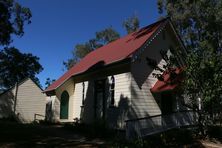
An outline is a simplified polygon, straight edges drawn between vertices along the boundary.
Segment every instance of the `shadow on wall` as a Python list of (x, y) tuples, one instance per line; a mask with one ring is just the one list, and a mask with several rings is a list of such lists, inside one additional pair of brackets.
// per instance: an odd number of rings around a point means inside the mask
[[(113, 128), (121, 128), (125, 127), (125, 120), (129, 118), (128, 115), (130, 106), (129, 105), (129, 98), (124, 96), (123, 94), (120, 95), (120, 99), (119, 102), (116, 102), (117, 104), (113, 106), (111, 106), (110, 101), (111, 103), (110, 97), (110, 93), (109, 89), (110, 85), (107, 77), (103, 80), (105, 81), (104, 93), (104, 110), (101, 109), (99, 113), (97, 111), (97, 114), (103, 114), (100, 112), (104, 111), (104, 118), (109, 126)], [(96, 112), (98, 108), (98, 103), (96, 107), (95, 95), (94, 80), (89, 80), (88, 83), (86, 94), (84, 102), (84, 106), (81, 107), (80, 117), (83, 122), (87, 124), (89, 124), (95, 122), (98, 118), (95, 117), (95, 112)]]
[(52, 97), (48, 98), (46, 105), (45, 116), (46, 114), (45, 119), (46, 121), (55, 123), (58, 122), (59, 122), (60, 116), (60, 101), (55, 97), (50, 98)]
[(14, 96), (12, 92), (10, 91), (7, 92), (1, 95), (0, 102), (0, 118), (9, 118), (14, 116), (14, 110), (13, 112), (14, 108), (13, 104), (14, 100)]
[(108, 108), (107, 111), (107, 122), (108, 122), (110, 127), (120, 129), (118, 128), (123, 129), (125, 126), (125, 121), (128, 117), (129, 109), (130, 108), (129, 103), (129, 99), (128, 97), (124, 97), (124, 96), (122, 93), (120, 96), (120, 100), (117, 106), (113, 106)]
[(135, 119), (136, 118), (147, 117), (162, 113), (161, 112), (160, 110), (159, 97), (160, 96), (153, 96), (153, 95), (150, 91), (150, 90), (153, 86), (157, 80), (157, 79), (152, 76), (152, 73), (155, 72), (154, 69), (149, 66), (146, 59), (147, 57), (153, 59), (160, 65), (162, 62), (162, 58), (159, 50), (161, 49), (163, 50), (167, 50), (167, 48), (163, 42), (163, 45), (160, 45), (159, 40), (160, 39), (155, 39), (149, 47), (143, 51), (143, 54), (139, 55), (137, 60), (133, 63), (132, 62), (131, 71), (132, 80), (131, 85), (131, 96), (132, 96), (131, 100), (131, 104), (132, 108), (130, 112), (130, 114), (131, 118)]
[(60, 100), (55, 98), (54, 99), (53, 104), (54, 102), (53, 109), (53, 118), (54, 116), (53, 121), (55, 122), (59, 122), (60, 118)]
[(45, 115), (45, 120), (49, 122), (56, 122), (54, 121), (54, 117), (53, 113), (54, 115), (53, 106), (53, 100), (51, 99), (49, 100), (47, 100), (45, 113), (46, 117)]
[[(143, 54), (139, 55), (137, 60), (133, 63), (132, 62), (131, 74), (133, 79), (136, 83), (139, 88), (142, 89), (143, 84), (151, 86), (151, 82), (147, 81), (147, 78), (151, 75), (154, 70), (151, 66), (149, 66), (146, 59), (147, 57), (153, 59), (159, 64), (161, 63), (162, 58), (160, 54), (160, 50), (159, 52), (156, 46), (156, 50), (154, 46), (148, 47), (150, 48), (154, 48), (153, 50), (149, 49), (145, 49)], [(158, 44), (157, 40), (153, 40), (153, 41), (152, 45), (158, 45), (159, 43)], [(167, 50), (166, 47), (161, 47), (159, 48), (164, 48), (161, 50)]]
[(87, 88), (84, 88), (88, 91), (86, 91), (86, 95), (84, 101), (84, 105), (82, 104), (81, 110), (80, 114), (81, 112), (80, 118), (81, 116), (81, 120), (85, 123), (92, 123), (94, 120), (94, 115), (95, 117), (94, 113), (95, 111), (94, 107), (95, 109), (94, 93), (94, 82), (93, 80), (89, 80), (88, 83), (88, 84)]
[(0, 118), (7, 119), (12, 119), (18, 121), (16, 122), (24, 123), (25, 121), (21, 114), (19, 113), (14, 113), (14, 94), (10, 91), (6, 91), (8, 92), (3, 93), (0, 98)]

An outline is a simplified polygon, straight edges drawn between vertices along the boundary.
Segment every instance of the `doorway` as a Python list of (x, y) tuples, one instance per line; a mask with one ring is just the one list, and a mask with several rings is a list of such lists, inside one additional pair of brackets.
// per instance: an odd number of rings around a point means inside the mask
[(172, 93), (169, 92), (165, 92), (161, 94), (161, 110), (163, 115), (165, 115), (169, 114), (173, 112), (173, 97)]
[(69, 95), (67, 91), (64, 91), (61, 96), (60, 109), (60, 119), (68, 119), (68, 115), (69, 105)]
[(101, 80), (99, 80), (95, 81), (95, 114), (94, 112), (95, 116), (95, 119), (104, 119), (105, 117), (105, 79)]

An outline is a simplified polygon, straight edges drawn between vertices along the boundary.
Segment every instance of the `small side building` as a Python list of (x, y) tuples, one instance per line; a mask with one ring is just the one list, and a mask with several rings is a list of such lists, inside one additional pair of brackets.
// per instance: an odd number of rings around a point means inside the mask
[(0, 118), (5, 118), (16, 117), (17, 120), (22, 123), (28, 123), (32, 122), (36, 120), (44, 120), (45, 116), (46, 97), (45, 96), (42, 92), (42, 90), (32, 79), (28, 78), (24, 79), (24, 80), (17, 84), (13, 87), (5, 91), (1, 94), (0, 95)]

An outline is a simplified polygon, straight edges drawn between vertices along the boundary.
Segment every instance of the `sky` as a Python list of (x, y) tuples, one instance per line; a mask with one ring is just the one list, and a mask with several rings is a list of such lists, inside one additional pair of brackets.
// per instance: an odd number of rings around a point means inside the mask
[(129, 17), (135, 14), (139, 17), (141, 27), (148, 25), (158, 20), (159, 17), (156, 0), (17, 0), (22, 6), (30, 8), (32, 13), (31, 24), (25, 26), (24, 30), (25, 34), (21, 37), (13, 37), (13, 41), (10, 45), (20, 49), (21, 52), (30, 53), (40, 58), (40, 63), (44, 69), (41, 73), (37, 75), (43, 88), (45, 88), (45, 84), (46, 78), (57, 79), (65, 73), (65, 67), (63, 66), (63, 62), (72, 57), (71, 51), (73, 50), (76, 44), (85, 42), (91, 38), (95, 37), (95, 32), (111, 26), (123, 36), (127, 34), (122, 26), (122, 22)]

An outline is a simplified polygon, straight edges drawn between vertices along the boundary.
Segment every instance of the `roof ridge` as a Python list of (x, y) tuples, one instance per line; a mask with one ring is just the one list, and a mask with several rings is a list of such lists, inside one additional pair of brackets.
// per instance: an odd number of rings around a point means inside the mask
[[(104, 47), (109, 46), (110, 46), (116, 42), (120, 40), (122, 40), (126, 38), (126, 37), (130, 37), (129, 36), (134, 34), (140, 32), (140, 30), (142, 30), (146, 28), (150, 28), (151, 26), (155, 26), (155, 25), (160, 23), (161, 22), (168, 20), (170, 18), (166, 18), (162, 19), (158, 21), (148, 25), (141, 28), (136, 31), (133, 32), (129, 34), (127, 34), (122, 37), (120, 37), (120, 38), (113, 41), (105, 45), (94, 50), (89, 53), (78, 62), (73, 66), (69, 69), (71, 69), (76, 66), (78, 65), (76, 64), (79, 64), (83, 59), (91, 54), (92, 54), (96, 51), (104, 49)], [(134, 53), (135, 52), (137, 51), (135, 51), (133, 52), (132, 53), (128, 55), (128, 57)]]

